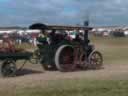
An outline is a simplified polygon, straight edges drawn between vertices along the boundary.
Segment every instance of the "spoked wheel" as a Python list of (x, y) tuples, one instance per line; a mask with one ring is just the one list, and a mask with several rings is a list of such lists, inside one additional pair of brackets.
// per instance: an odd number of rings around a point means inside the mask
[(16, 74), (17, 69), (16, 66), (15, 61), (11, 60), (6, 60), (2, 63), (1, 68), (1, 75), (4, 77), (14, 77)]
[(88, 67), (90, 68), (88, 69), (100, 69), (102, 67), (103, 63), (103, 58), (101, 53), (97, 51), (93, 51), (89, 56), (88, 60), (89, 62), (87, 63), (89, 63)]
[(74, 56), (74, 51), (72, 47), (68, 45), (62, 45), (57, 51), (55, 55), (55, 62), (57, 69), (64, 72), (73, 71), (75, 70), (76, 66), (76, 64), (74, 62), (74, 58), (73, 54)]

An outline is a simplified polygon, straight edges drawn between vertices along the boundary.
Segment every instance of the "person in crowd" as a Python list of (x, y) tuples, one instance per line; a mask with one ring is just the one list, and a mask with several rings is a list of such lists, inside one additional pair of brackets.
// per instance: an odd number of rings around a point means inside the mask
[(44, 30), (42, 30), (42, 31), (37, 38), (37, 40), (39, 43), (45, 45), (43, 44), (48, 44), (48, 33)]
[(9, 52), (15, 52), (15, 44), (13, 38), (12, 40), (6, 32), (3, 36), (3, 42), (2, 47), (4, 51)]

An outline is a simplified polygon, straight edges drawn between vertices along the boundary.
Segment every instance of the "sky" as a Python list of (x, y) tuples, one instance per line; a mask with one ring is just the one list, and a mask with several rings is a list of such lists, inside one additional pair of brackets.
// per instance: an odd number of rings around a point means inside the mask
[(0, 0), (0, 26), (28, 26), (34, 23), (38, 23), (52, 24), (71, 25), (81, 24), (84, 22), (82, 21), (89, 20), (90, 22), (90, 26), (117, 26), (128, 25), (128, 0)]

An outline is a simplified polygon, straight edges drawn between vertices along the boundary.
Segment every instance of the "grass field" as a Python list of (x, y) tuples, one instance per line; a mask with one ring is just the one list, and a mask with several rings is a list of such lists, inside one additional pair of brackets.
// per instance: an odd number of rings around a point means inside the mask
[[(0, 90), (0, 96), (15, 96), (13, 95), (20, 96), (128, 96), (128, 81), (126, 80), (99, 80), (101, 79), (97, 80), (93, 79), (94, 80), (87, 79), (83, 79), (72, 79), (54, 80), (49, 80), (41, 83), (40, 85), (34, 86), (20, 87), (15, 86), (14, 90), (13, 88), (9, 89), (8, 94), (6, 90)], [(107, 37), (103, 38), (99, 37), (91, 37), (91, 41), (94, 45), (95, 43), (96, 49), (98, 49), (103, 54), (104, 58), (104, 64), (127, 64), (128, 60), (128, 50), (127, 52), (128, 46), (128, 38), (111, 38)], [(37, 82), (32, 82), (35, 83)], [(12, 94), (13, 93), (15, 94)]]
[(26, 88), (17, 90), (16, 92), (16, 96), (128, 96), (128, 81), (104, 81), (106, 80), (102, 81), (98, 80), (99, 81), (95, 80), (63, 80), (61, 81), (50, 81), (45, 84), (41, 85), (42, 86), (37, 86), (30, 88)]
[[(39, 86), (30, 87), (22, 88), (24, 89), (17, 88), (16, 92), (16, 96), (128, 96), (128, 81), (123, 81), (115, 80), (117, 81), (111, 80), (93, 80), (80, 79), (76, 80), (64, 80), (58, 81), (60, 80), (54, 81), (46, 81), (48, 82)], [(104, 57), (104, 63), (106, 64), (110, 64), (123, 63), (127, 64), (128, 60), (128, 50), (127, 52), (128, 46), (128, 38), (108, 38), (92, 37), (91, 40), (96, 46), (97, 49), (101, 51)]]
[(97, 37), (93, 38), (95, 37), (91, 38), (92, 42), (95, 44), (97, 49), (100, 50), (100, 53), (101, 51), (104, 57), (104, 63), (107, 64), (114, 64), (118, 63), (122, 64), (121, 63), (125, 64), (126, 63), (127, 65), (128, 59), (128, 38), (115, 38), (107, 37), (105, 38)]

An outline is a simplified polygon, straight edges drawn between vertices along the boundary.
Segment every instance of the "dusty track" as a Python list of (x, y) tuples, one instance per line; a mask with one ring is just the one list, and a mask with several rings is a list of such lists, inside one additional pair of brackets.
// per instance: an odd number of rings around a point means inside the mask
[(127, 78), (128, 72), (128, 64), (110, 64), (106, 65), (108, 64), (104, 65), (104, 69), (98, 70), (88, 70), (84, 71), (70, 72), (64, 73), (56, 71), (48, 72), (50, 71), (42, 71), (42, 67), (41, 69), (40, 65), (33, 65), (31, 68), (29, 65), (29, 68), (25, 69), (18, 73), (19, 75), (19, 76), (11, 78), (0, 78), (0, 86), (2, 86), (2, 85), (4, 86), (0, 88), (6, 87), (9, 86), (15, 87), (20, 86), (20, 87), (31, 86), (37, 85), (48, 81), (49, 80), (53, 80), (70, 79), (77, 79), (81, 78), (88, 79), (105, 80), (128, 80), (128, 76)]

